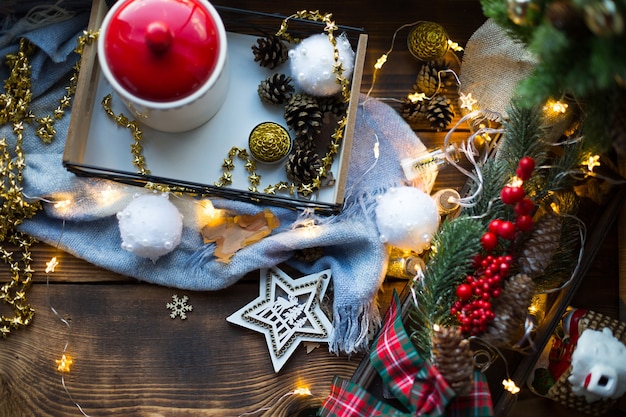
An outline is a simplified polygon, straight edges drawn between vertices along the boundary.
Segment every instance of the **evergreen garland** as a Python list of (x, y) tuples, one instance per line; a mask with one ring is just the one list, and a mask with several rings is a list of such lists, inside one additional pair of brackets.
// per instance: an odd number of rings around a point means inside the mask
[(480, 237), (484, 231), (482, 224), (467, 216), (463, 216), (450, 221), (444, 222), (433, 239), (432, 246), (433, 250), (429, 259), (427, 272), (422, 280), (415, 283), (414, 287), (417, 304), (416, 308), (411, 309), (409, 316), (411, 320), (413, 329), (411, 337), (418, 351), (425, 357), (430, 357), (432, 333), (432, 324), (447, 326), (453, 323), (453, 318), (450, 314), (450, 309), (455, 298), (455, 290), (472, 268), (473, 259), (480, 244)]
[[(583, 150), (582, 140), (567, 142), (559, 146), (543, 141), (543, 111), (537, 106), (525, 108), (514, 101), (507, 112), (509, 116), (495, 157), (488, 158), (473, 174), (480, 172), (482, 188), (476, 181), (469, 181), (469, 196), (478, 191), (473, 205), (464, 208), (458, 217), (444, 222), (433, 239), (432, 250), (427, 260), (423, 279), (413, 283), (414, 306), (409, 313), (412, 340), (420, 353), (426, 357), (430, 357), (434, 325), (447, 326), (458, 325), (450, 310), (456, 299), (456, 288), (475, 270), (474, 259), (482, 251), (481, 238), (493, 219), (516, 221), (516, 214), (512, 206), (504, 203), (500, 197), (501, 190), (516, 174), (516, 168), (521, 157), (530, 156), (538, 163), (534, 173), (524, 184), (526, 195), (536, 203), (538, 217), (557, 208), (561, 223), (560, 236), (556, 236), (559, 245), (547, 268), (533, 279), (539, 290), (544, 290), (558, 287), (568, 280), (576, 264), (580, 245), (580, 228), (573, 216), (578, 208), (578, 199), (571, 189), (575, 181), (580, 179), (568, 174), (578, 172)], [(494, 253), (513, 253), (523, 246), (528, 236), (523, 236), (513, 241), (500, 242)], [(513, 263), (511, 273), (517, 273), (518, 267)]]
[[(601, 16), (592, 2), (577, 0), (532, 0), (527, 4), (535, 9), (536, 16), (512, 16), (509, 6), (522, 3), (522, 0), (481, 0), (484, 14), (499, 24), (512, 39), (522, 42), (536, 56), (537, 64), (530, 75), (520, 82), (516, 94), (526, 107), (541, 105), (549, 98), (559, 99), (565, 95), (571, 95), (583, 109), (585, 115), (583, 130), (587, 143), (600, 154), (610, 149), (613, 139), (610, 130), (613, 118), (622, 117), (614, 113), (614, 103), (618, 95), (623, 94), (626, 83), (626, 31), (623, 23), (626, 12), (626, 0), (615, 0), (616, 9), (611, 16)], [(590, 17), (607, 18), (606, 26), (593, 23)], [(554, 6), (563, 6), (562, 10), (567, 10), (567, 16)], [(611, 19), (619, 24), (611, 27)]]

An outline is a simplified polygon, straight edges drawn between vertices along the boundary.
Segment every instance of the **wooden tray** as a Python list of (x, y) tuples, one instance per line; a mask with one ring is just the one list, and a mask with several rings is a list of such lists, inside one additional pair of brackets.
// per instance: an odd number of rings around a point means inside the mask
[[(347, 122), (341, 147), (333, 162), (331, 171), (335, 180), (333, 184), (320, 189), (312, 198), (278, 192), (270, 195), (262, 191), (266, 186), (287, 181), (284, 164), (265, 164), (257, 162), (256, 173), (262, 178), (257, 191), (251, 191), (244, 160), (234, 158), (235, 167), (232, 171), (232, 185), (216, 186), (223, 172), (222, 165), (233, 147), (247, 149), (249, 133), (260, 122), (271, 121), (284, 125), (284, 106), (263, 104), (258, 96), (257, 89), (260, 82), (274, 73), (289, 73), (288, 62), (272, 70), (260, 66), (254, 59), (251, 47), (256, 44), (256, 39), (276, 33), (285, 17), (217, 6), (228, 33), (229, 65), (231, 79), (228, 96), (219, 112), (207, 123), (191, 131), (180, 133), (168, 133), (142, 127), (143, 139), (141, 143), (150, 175), (146, 176), (136, 173), (130, 148), (133, 143), (132, 132), (118, 126), (106, 114), (101, 105), (102, 99), (108, 94), (113, 94), (112, 109), (117, 114), (131, 115), (100, 72), (95, 44), (85, 48), (82, 58), (75, 103), (63, 158), (64, 167), (78, 175), (104, 178), (135, 185), (142, 186), (149, 182), (165, 184), (204, 195), (293, 208), (311, 207), (325, 214), (338, 213), (342, 208), (367, 40), (367, 36), (359, 29), (340, 26), (340, 31), (346, 33), (355, 51), (355, 67), (350, 88), (353, 99), (349, 104)], [(320, 23), (303, 20), (290, 20), (290, 34), (300, 38), (324, 31)], [(89, 28), (97, 31), (107, 10), (104, 0), (95, 0)], [(321, 155), (337, 124), (331, 118), (325, 125), (320, 142)]]

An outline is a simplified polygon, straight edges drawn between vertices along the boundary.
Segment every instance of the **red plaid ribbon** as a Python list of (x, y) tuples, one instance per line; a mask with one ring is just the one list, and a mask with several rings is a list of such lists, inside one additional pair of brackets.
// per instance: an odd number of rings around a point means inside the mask
[(490, 393), (483, 373), (476, 372), (474, 390), (470, 395), (453, 399), (454, 393), (436, 368), (422, 358), (413, 345), (402, 323), (399, 298), (395, 292), (382, 330), (374, 343), (370, 357), (370, 362), (380, 375), (383, 381), (398, 400), (409, 412), (401, 411), (377, 399), (357, 384), (335, 377), (329, 396), (324, 403), (318, 415), (322, 417), (356, 417), (389, 416), (407, 417), (416, 416), (433, 417), (444, 416), (448, 410), (454, 417), (488, 417), (493, 415)]

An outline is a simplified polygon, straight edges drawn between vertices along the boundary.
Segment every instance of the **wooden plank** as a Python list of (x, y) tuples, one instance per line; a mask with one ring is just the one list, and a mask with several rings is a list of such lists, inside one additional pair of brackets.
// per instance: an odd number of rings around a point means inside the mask
[[(61, 356), (68, 342), (67, 352), (74, 360), (70, 373), (63, 375), (71, 397), (89, 414), (103, 416), (187, 415), (208, 416), (236, 415), (264, 407), (272, 407), (285, 393), (306, 385), (318, 399), (326, 397), (334, 374), (349, 377), (358, 364), (360, 357), (347, 358), (332, 355), (324, 346), (308, 354), (302, 346), (278, 375), (273, 372), (264, 337), (259, 333), (227, 323), (224, 318), (258, 295), (258, 283), (251, 282), (238, 284), (226, 290), (212, 293), (183, 291), (151, 285), (36, 284), (30, 291), (30, 299), (37, 312), (34, 324), (3, 341), (0, 359), (0, 416), (45, 416), (76, 415), (76, 406), (65, 391), (55, 363)], [(171, 319), (166, 304), (174, 293), (188, 295), (193, 309), (185, 320)], [(62, 322), (61, 317), (70, 323), (70, 329)], [(54, 314), (49, 306), (56, 308), (60, 316)]]

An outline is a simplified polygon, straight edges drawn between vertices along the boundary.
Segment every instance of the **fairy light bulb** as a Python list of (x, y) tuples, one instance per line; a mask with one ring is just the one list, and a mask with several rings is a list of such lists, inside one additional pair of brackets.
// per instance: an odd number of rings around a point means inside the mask
[(419, 92), (415, 92), (408, 95), (407, 98), (409, 100), (413, 103), (424, 101), (426, 98), (427, 97), (425, 93)]
[(70, 371), (70, 367), (73, 363), (72, 359), (69, 355), (63, 354), (60, 360), (55, 360), (55, 361), (57, 365), (57, 370), (60, 372), (65, 373), (69, 373)]
[(55, 268), (59, 265), (59, 263), (56, 256), (52, 258), (46, 264), (46, 266), (45, 273), (49, 274), (47, 273), (55, 272)]
[(293, 392), (294, 395), (305, 396), (311, 396), (312, 394), (309, 388), (307, 387), (297, 387)]
[(595, 167), (599, 167), (601, 164), (599, 160), (601, 156), (597, 155), (592, 155), (585, 161), (585, 165), (586, 165), (589, 172), (593, 172), (593, 171)]
[(67, 199), (66, 200), (62, 200), (55, 202), (54, 206), (56, 209), (63, 210), (69, 208), (71, 204), (71, 200)]
[(549, 99), (546, 103), (543, 108), (543, 111), (548, 113), (552, 112), (554, 114), (565, 114), (569, 106), (568, 104), (557, 100), (551, 99)]
[(476, 110), (475, 104), (477, 104), (477, 100), (472, 96), (472, 93), (464, 94), (465, 93), (460, 93), (459, 97), (460, 105), (460, 109), (465, 109), (469, 112)]
[(502, 384), (504, 388), (512, 394), (514, 395), (519, 393), (520, 392), (520, 388), (516, 385), (514, 381), (510, 379), (502, 380)]
[(380, 70), (386, 62), (388, 57), (388, 55), (387, 54), (383, 54), (377, 61), (374, 66), (375, 69)]
[(413, 279), (421, 271), (425, 270), (425, 263), (415, 252), (404, 250), (394, 247), (392, 247), (387, 268), (386, 276), (394, 278), (405, 279)]
[(438, 171), (438, 170), (449, 163), (448, 157), (449, 158), (456, 161), (459, 157), (459, 150), (455, 144), (450, 144), (445, 150), (442, 148), (430, 149), (420, 154), (414, 158), (405, 158), (400, 162), (406, 178), (410, 181), (415, 179), (418, 177), (428, 175)]
[(113, 203), (120, 197), (120, 192), (112, 187), (111, 185), (107, 185), (107, 187), (97, 193), (97, 198), (99, 203), (103, 205), (108, 205)]
[(198, 208), (199, 212), (198, 215), (201, 219), (202, 223), (208, 226), (214, 226), (216, 222), (218, 222), (221, 216), (221, 211), (215, 208), (210, 200), (206, 199), (199, 203)]

